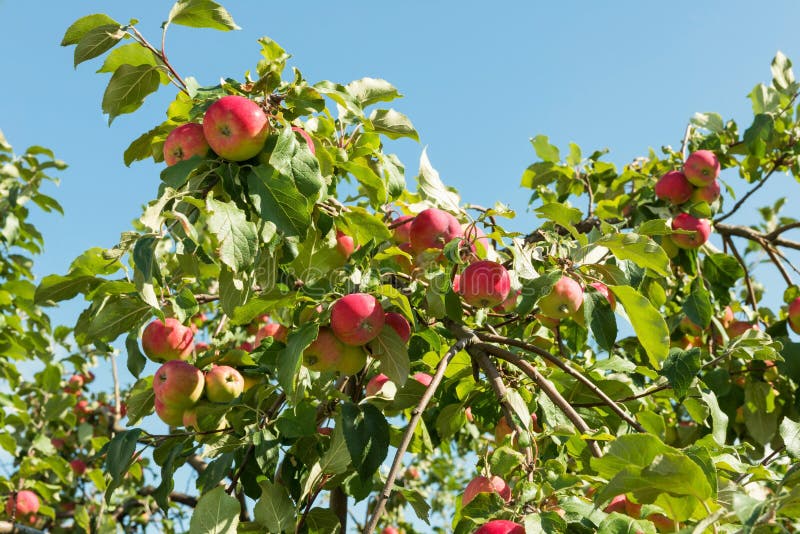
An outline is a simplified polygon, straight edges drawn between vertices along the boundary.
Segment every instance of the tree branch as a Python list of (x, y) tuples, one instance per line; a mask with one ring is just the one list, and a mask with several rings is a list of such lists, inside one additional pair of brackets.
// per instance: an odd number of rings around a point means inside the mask
[(742, 197), (739, 200), (729, 212), (719, 217), (713, 221), (715, 225), (730, 217), (745, 203), (750, 196), (760, 189), (777, 169), (780, 166), (784, 164), (783, 155), (781, 155), (775, 162), (771, 170), (759, 180), (759, 182)]
[(752, 308), (754, 311), (758, 309), (757, 305), (757, 301), (752, 283), (747, 266), (743, 258), (739, 253), (731, 237), (729, 236), (724, 236), (723, 239), (725, 243), (729, 246), (733, 255), (742, 268), (745, 274), (745, 282), (748, 293), (748, 297)]
[(45, 532), (41, 530), (31, 527), (23, 525), (19, 523), (13, 523), (9, 521), (0, 521), (0, 534), (45, 534)]

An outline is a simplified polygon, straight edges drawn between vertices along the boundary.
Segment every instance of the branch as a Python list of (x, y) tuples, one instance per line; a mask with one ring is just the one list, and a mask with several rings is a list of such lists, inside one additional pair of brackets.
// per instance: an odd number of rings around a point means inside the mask
[(715, 225), (730, 217), (743, 205), (750, 196), (760, 189), (777, 169), (784, 163), (782, 154), (775, 162), (771, 170), (760, 179), (758, 183), (743, 196), (734, 206), (730, 211), (714, 220)]
[(111, 360), (112, 375), (113, 381), (115, 402), (113, 416), (113, 426), (117, 425), (121, 418), (121, 406), (120, 385), (115, 352), (112, 352), (109, 356)]
[(757, 301), (752, 283), (747, 266), (743, 258), (739, 253), (735, 246), (731, 236), (724, 236), (723, 239), (725, 243), (727, 243), (730, 248), (733, 255), (742, 268), (745, 274), (745, 282), (751, 306), (754, 311), (758, 310)]
[(460, 339), (451, 347), (440, 361), (431, 382), (417, 405), (412, 411), (412, 415), (396, 453), (386, 481), (381, 492), (378, 496), (374, 511), (370, 520), (364, 530), (364, 534), (372, 534), (376, 527), (384, 511), (386, 503), (390, 496), (393, 485), (402, 463), (402, 458), (411, 442), (415, 429), (422, 414), (430, 401), (443, 378), (448, 364), (454, 355), (465, 348), (473, 341), (474, 337)]
[(13, 523), (9, 521), (0, 521), (0, 534), (45, 534), (44, 531), (31, 527), (26, 526), (19, 523)]

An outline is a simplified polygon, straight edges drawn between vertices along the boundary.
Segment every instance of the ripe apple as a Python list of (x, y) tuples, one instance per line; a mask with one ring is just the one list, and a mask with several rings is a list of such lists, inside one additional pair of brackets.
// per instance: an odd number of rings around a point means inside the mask
[(88, 401), (83, 399), (77, 402), (74, 408), (74, 413), (80, 416), (86, 416), (91, 414), (92, 410)]
[(378, 394), (386, 383), (391, 383), (391, 381), (387, 375), (381, 373), (371, 378), (367, 384), (365, 390), (367, 396), (374, 396)]
[(290, 129), (300, 135), (305, 141), (312, 155), (316, 154), (315, 146), (313, 140), (309, 134), (303, 128), (296, 126), (292, 126)]
[(726, 328), (735, 321), (735, 317), (733, 311), (730, 306), (726, 306), (723, 310), (723, 314), (720, 320), (722, 326)]
[(412, 378), (424, 386), (428, 387), (432, 381), (433, 377), (426, 373), (422, 372), (418, 372), (414, 374)]
[(348, 259), (355, 249), (354, 241), (352, 237), (347, 235), (342, 232), (337, 230), (336, 234), (337, 238), (336, 239), (337, 243), (336, 247), (339, 252), (344, 258), (344, 259)]
[(204, 378), (202, 372), (194, 366), (181, 360), (173, 360), (165, 363), (157, 370), (153, 380), (153, 388), (156, 398), (169, 407), (185, 408), (194, 405), (200, 398), (203, 392), (204, 384)]
[(6, 514), (10, 517), (14, 517), (21, 522), (27, 522), (31, 524), (35, 522), (35, 516), (38, 512), (40, 507), (39, 497), (32, 491), (28, 490), (21, 490), (10, 496), (6, 503)]
[(239, 396), (244, 391), (244, 380), (239, 371), (232, 367), (225, 365), (215, 365), (205, 375), (206, 396), (211, 402), (224, 403), (230, 402)]
[(418, 214), (411, 223), (409, 232), (411, 247), (415, 253), (420, 253), (428, 249), (442, 249), (445, 244), (463, 234), (461, 226), (456, 217), (445, 211), (435, 208), (429, 208)]
[(800, 297), (797, 297), (789, 304), (787, 312), (788, 322), (791, 329), (796, 333), (800, 334)]
[(680, 213), (672, 219), (672, 230), (681, 230), (694, 231), (695, 235), (683, 234), (674, 234), (670, 236), (675, 245), (683, 249), (694, 249), (698, 248), (708, 240), (711, 232), (710, 224), (708, 219), (698, 219), (686, 213)]
[(638, 518), (640, 515), (642, 505), (630, 501), (625, 494), (621, 494), (614, 497), (609, 504), (602, 510), (606, 513), (611, 513), (616, 512), (625, 514), (633, 518)]
[(520, 524), (507, 520), (491, 520), (480, 527), (472, 534), (525, 534), (525, 528)]
[(650, 514), (645, 518), (650, 521), (655, 525), (658, 532), (676, 532), (676, 523), (664, 515), (659, 513), (653, 513), (655, 514)]
[(383, 528), (381, 532), (381, 534), (400, 534), (400, 531), (396, 528), (392, 526), (388, 526), (384, 528)]
[(407, 343), (411, 336), (411, 328), (408, 320), (401, 314), (394, 312), (386, 312), (384, 318), (385, 318), (384, 323), (395, 330), (403, 341)]
[(759, 324), (746, 321), (734, 321), (726, 328), (726, 332), (731, 340), (742, 335), (749, 330), (760, 330)]
[(164, 144), (163, 150), (164, 160), (169, 167), (180, 161), (189, 159), (195, 156), (205, 157), (208, 153), (210, 148), (204, 134), (202, 125), (195, 123), (189, 123), (177, 127), (170, 132), (167, 137)]
[(516, 292), (510, 292), (506, 299), (501, 303), (493, 308), (494, 311), (500, 313), (510, 313), (515, 312), (519, 297), (521, 294), (521, 290), (517, 290)]
[(159, 362), (174, 360), (188, 360), (194, 350), (193, 333), (189, 327), (183, 326), (176, 318), (167, 318), (162, 322), (159, 318), (153, 321), (145, 327), (142, 337), (142, 346), (145, 353), (152, 361)]
[(552, 319), (564, 319), (574, 314), (580, 307), (583, 301), (583, 290), (579, 283), (573, 279), (563, 275), (554, 285), (550, 293), (539, 299), (538, 301), (541, 314)]
[(465, 236), (465, 240), (470, 244), (470, 250), (481, 258), (485, 258), (491, 247), (490, 241), (483, 230), (475, 224), (466, 224), (462, 225), (462, 232)]
[(466, 506), (480, 493), (490, 493), (494, 492), (498, 493), (503, 500), (507, 503), (511, 501), (511, 489), (503, 479), (497, 476), (493, 476), (490, 478), (483, 476), (478, 476), (471, 480), (465, 488), (462, 498), (462, 507)]
[(161, 420), (170, 426), (176, 427), (184, 425), (183, 424), (184, 407), (166, 405), (163, 401), (156, 397), (154, 401), (154, 406), (156, 414)]
[(474, 417), (472, 413), (471, 406), (467, 406), (464, 411), (465, 417), (466, 418), (468, 422), (473, 423), (474, 421)]
[(371, 295), (363, 293), (353, 293), (345, 296), (336, 301), (331, 308), (331, 328), (339, 340), (348, 345), (359, 346), (367, 343), (377, 337), (385, 322), (384, 310), (378, 301)]
[(359, 346), (346, 345), (336, 336), (330, 328), (324, 327), (319, 329), (318, 337), (305, 350), (303, 354), (303, 363), (309, 369), (320, 372), (333, 372), (338, 371), (346, 375), (354, 374), (361, 370), (366, 362), (366, 352)]
[(340, 358), (336, 364), (334, 369), (344, 375), (348, 376), (356, 374), (362, 370), (366, 364), (367, 359), (367, 355), (362, 346), (354, 346), (343, 344), (343, 351)]
[(706, 186), (717, 178), (720, 172), (720, 165), (719, 161), (714, 153), (708, 150), (698, 150), (689, 155), (684, 164), (684, 174), (691, 184), (700, 187)]
[(693, 193), (693, 188), (685, 175), (678, 171), (670, 171), (661, 177), (657, 182), (654, 189), (657, 198), (668, 201), (674, 205), (679, 205), (684, 203), (689, 200)]
[(279, 341), (285, 344), (287, 341), (288, 335), (288, 331), (286, 327), (277, 323), (268, 323), (264, 325), (256, 332), (254, 346), (258, 347), (263, 339), (271, 336), (275, 341)]
[(73, 374), (69, 379), (67, 383), (67, 388), (73, 391), (77, 391), (81, 389), (84, 385), (85, 380), (83, 376), (78, 374)]
[(393, 237), (395, 242), (399, 244), (408, 243), (410, 242), (410, 230), (412, 222), (415, 217), (412, 215), (402, 215), (392, 221), (391, 226), (393, 226)]
[(711, 204), (719, 198), (721, 193), (721, 188), (718, 180), (715, 180), (704, 186), (699, 187), (692, 192), (691, 199), (694, 202), (699, 202), (703, 201)]
[(459, 292), (467, 304), (477, 307), (491, 307), (499, 305), (505, 301), (510, 291), (510, 278), (508, 272), (504, 266), (496, 262), (481, 260), (468, 265), (462, 274), (459, 285)]
[(66, 444), (65, 440), (60, 438), (51, 438), (51, 443), (56, 450), (60, 450), (64, 448)]
[(264, 146), (269, 130), (269, 120), (260, 106), (251, 100), (242, 96), (230, 95), (221, 98), (212, 104), (206, 111), (203, 121), (203, 132), (208, 143), (219, 156), (232, 161), (244, 161), (257, 155)]
[(86, 463), (79, 459), (75, 459), (69, 462), (72, 471), (78, 476), (82, 476), (85, 472), (87, 468)]

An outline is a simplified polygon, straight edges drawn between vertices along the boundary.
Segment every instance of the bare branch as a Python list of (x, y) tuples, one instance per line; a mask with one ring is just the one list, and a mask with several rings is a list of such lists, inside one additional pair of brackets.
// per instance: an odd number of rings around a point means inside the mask
[(730, 217), (745, 203), (750, 196), (760, 189), (779, 167), (785, 163), (782, 155), (774, 163), (771, 170), (760, 179), (757, 184), (744, 195), (739, 200), (730, 211), (714, 220), (715, 225)]
[(723, 238), (725, 242), (730, 248), (733, 255), (742, 268), (745, 274), (745, 282), (748, 293), (750, 304), (753, 310), (757, 310), (757, 301), (752, 283), (747, 266), (743, 258), (740, 254), (735, 246), (731, 236), (724, 236)]

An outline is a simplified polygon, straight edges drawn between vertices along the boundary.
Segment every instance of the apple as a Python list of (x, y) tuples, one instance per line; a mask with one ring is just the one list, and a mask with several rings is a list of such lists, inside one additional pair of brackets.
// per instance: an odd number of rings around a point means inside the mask
[(723, 310), (722, 318), (721, 316), (720, 321), (722, 326), (726, 328), (734, 322), (735, 318), (734, 314), (730, 306), (726, 306)]
[(474, 421), (474, 417), (472, 413), (471, 406), (467, 406), (464, 411), (465, 417), (468, 422), (473, 423)]
[(271, 336), (275, 341), (279, 341), (285, 344), (287, 341), (288, 335), (288, 331), (286, 327), (277, 323), (268, 323), (264, 325), (256, 332), (254, 346), (258, 347), (263, 339)]
[(726, 328), (726, 332), (731, 340), (742, 335), (749, 330), (760, 330), (759, 324), (746, 321), (734, 321)]
[(377, 337), (385, 322), (384, 310), (378, 301), (371, 295), (363, 293), (353, 293), (338, 299), (331, 308), (331, 328), (338, 339), (348, 345), (358, 346), (363, 345)]
[(693, 193), (693, 188), (687, 178), (682, 172), (676, 171), (670, 171), (661, 177), (657, 182), (654, 189), (656, 197), (662, 200), (666, 200), (675, 205), (679, 205), (684, 203), (690, 199)]
[(491, 520), (480, 527), (472, 534), (525, 534), (525, 528), (520, 524), (507, 520)]
[(465, 488), (462, 498), (462, 507), (466, 506), (480, 493), (490, 493), (494, 492), (498, 493), (503, 500), (507, 503), (511, 501), (511, 489), (503, 479), (497, 476), (493, 476), (490, 478), (483, 476), (478, 476), (471, 480)]
[(415, 217), (412, 215), (402, 215), (392, 221), (391, 225), (393, 228), (393, 238), (396, 243), (400, 244), (409, 243), (410, 241), (410, 230), (412, 222)]
[(684, 173), (689, 182), (694, 185), (700, 187), (706, 186), (715, 180), (718, 176), (720, 172), (720, 165), (719, 161), (714, 153), (708, 150), (698, 150), (689, 155), (684, 164)]
[(616, 309), (616, 300), (614, 295), (609, 289), (606, 285), (600, 282), (593, 282), (588, 285), (593, 288), (598, 292), (604, 296), (608, 302), (612, 311)]
[(188, 123), (177, 127), (170, 132), (165, 141), (163, 149), (164, 160), (168, 166), (172, 166), (180, 161), (189, 159), (195, 156), (205, 157), (209, 151), (209, 145), (205, 137), (202, 125), (195, 123)]
[(305, 141), (312, 155), (316, 154), (315, 146), (313, 140), (309, 134), (303, 128), (296, 126), (292, 126), (290, 129), (300, 135)]
[(485, 258), (487, 255), (491, 248), (490, 242), (484, 231), (476, 225), (467, 223), (467, 224), (462, 225), (462, 232), (465, 237), (465, 241), (469, 243), (469, 247), (471, 251), (481, 258)]
[(83, 399), (77, 402), (73, 410), (78, 415), (86, 416), (91, 414), (92, 410), (88, 401)]
[(157, 397), (154, 400), (154, 406), (156, 415), (164, 422), (170, 426), (176, 427), (183, 425), (183, 417), (185, 409), (183, 407), (167, 405)]
[(443, 249), (444, 245), (453, 239), (460, 237), (463, 233), (460, 223), (451, 213), (435, 208), (429, 208), (418, 214), (411, 223), (409, 233), (411, 248), (416, 253), (420, 253), (428, 249)]
[[(513, 430), (507, 421), (505, 415), (501, 416), (496, 425), (494, 435), (496, 444), (501, 445), (506, 437), (507, 436), (512, 434)], [(538, 422), (538, 418), (535, 413), (531, 413), (531, 429), (535, 432), (542, 432), (542, 429)], [(516, 438), (514, 438), (514, 442), (516, 445)]]
[(521, 294), (521, 290), (516, 290), (518, 291), (512, 293), (510, 292), (506, 299), (501, 303), (493, 308), (494, 311), (500, 313), (507, 313), (505, 314), (515, 312), (519, 297)]
[(191, 329), (183, 325), (175, 318), (167, 318), (162, 322), (159, 318), (153, 321), (145, 327), (142, 337), (142, 346), (145, 353), (152, 361), (159, 362), (174, 360), (188, 360), (194, 349), (194, 336)]
[(318, 336), (305, 350), (303, 354), (303, 362), (306, 367), (312, 370), (322, 372), (333, 372), (338, 371), (346, 375), (353, 375), (362, 369), (366, 363), (366, 354), (360, 346), (347, 345), (340, 340), (329, 327), (321, 327)]
[(9, 517), (13, 517), (22, 522), (27, 522), (31, 524), (35, 522), (35, 516), (38, 512), (40, 507), (39, 497), (33, 491), (27, 490), (21, 490), (10, 496), (6, 503), (5, 511)]
[(676, 523), (664, 515), (659, 513), (654, 513), (649, 515), (645, 518), (652, 522), (656, 527), (659, 532), (676, 532)]
[(401, 314), (394, 312), (386, 312), (384, 318), (384, 323), (395, 330), (403, 341), (407, 343), (411, 336), (411, 328), (408, 320)]
[(381, 530), (381, 534), (400, 534), (400, 531), (396, 528), (392, 526), (387, 526)]
[(66, 444), (65, 440), (60, 438), (51, 438), (51, 443), (55, 449), (60, 450), (64, 448)]
[(85, 472), (87, 468), (86, 463), (79, 459), (76, 459), (69, 462), (71, 468), (74, 473), (78, 476), (82, 476)]
[(85, 380), (83, 376), (78, 374), (73, 374), (67, 382), (67, 386), (70, 390), (75, 391), (82, 389), (84, 385)]
[(616, 512), (625, 514), (633, 518), (638, 518), (640, 515), (642, 505), (630, 501), (625, 494), (621, 494), (614, 497), (609, 504), (602, 510), (606, 513), (611, 513)]
[(550, 293), (539, 299), (538, 301), (541, 314), (552, 319), (564, 319), (574, 314), (581, 307), (583, 300), (583, 290), (579, 283), (573, 279), (563, 275), (553, 286)]
[(468, 265), (461, 277), (459, 285), (459, 292), (466, 303), (473, 306), (482, 308), (498, 306), (506, 300), (510, 291), (510, 278), (508, 272), (504, 266), (498, 263), (486, 260), (481, 260)]
[(225, 365), (214, 365), (205, 375), (206, 396), (210, 401), (220, 403), (226, 403), (231, 401), (238, 397), (244, 390), (244, 380), (239, 371), (232, 367)]
[(342, 232), (337, 230), (336, 235), (336, 239), (337, 243), (336, 247), (339, 252), (344, 258), (344, 259), (348, 259), (355, 249), (354, 241), (352, 237), (347, 235)]
[(383, 374), (378, 374), (370, 379), (366, 386), (365, 390), (367, 396), (375, 396), (380, 394), (385, 397), (393, 397), (396, 392), (396, 385), (391, 381), (387, 375)]
[(695, 235), (681, 234), (674, 234), (670, 236), (675, 245), (683, 249), (694, 249), (698, 248), (708, 240), (711, 232), (710, 224), (708, 219), (698, 219), (686, 213), (681, 213), (673, 218), (671, 226), (673, 230), (681, 230), (694, 231)]
[(181, 360), (174, 360), (164, 363), (157, 371), (153, 380), (153, 388), (156, 398), (169, 407), (185, 408), (196, 404), (203, 392), (204, 384), (204, 378), (202, 372), (194, 366)]
[(800, 297), (796, 297), (788, 306), (787, 315), (789, 325), (792, 330), (796, 333), (800, 334)]
[(424, 386), (428, 387), (432, 381), (433, 377), (429, 374), (422, 372), (416, 372), (412, 378)]
[(705, 186), (699, 187), (692, 192), (691, 199), (694, 202), (700, 202), (702, 201), (711, 204), (719, 198), (721, 193), (721, 188), (718, 180), (715, 179)]
[(206, 140), (215, 153), (223, 158), (233, 161), (245, 161), (255, 156), (263, 149), (269, 130), (269, 121), (266, 115), (259, 105), (246, 97), (234, 95), (229, 95), (221, 98), (212, 104), (205, 113), (203, 120), (203, 130)]

